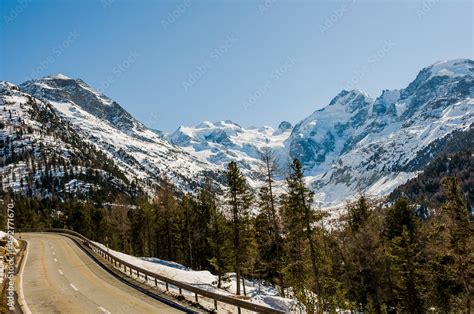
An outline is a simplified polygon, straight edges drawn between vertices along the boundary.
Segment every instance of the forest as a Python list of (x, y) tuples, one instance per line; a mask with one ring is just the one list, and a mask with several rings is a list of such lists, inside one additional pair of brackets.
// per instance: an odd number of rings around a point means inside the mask
[[(423, 313), (431, 311), (441, 313), (470, 313), (472, 309), (474, 264), (472, 219), (470, 206), (457, 176), (446, 176), (437, 180), (442, 195), (439, 204), (421, 209), (417, 199), (402, 189), (392, 201), (373, 200), (363, 194), (336, 214), (319, 209), (314, 204), (314, 193), (306, 186), (301, 163), (296, 158), (290, 165), (282, 189), (277, 187), (278, 162), (270, 149), (262, 152), (261, 186), (258, 191), (252, 190), (235, 162), (229, 162), (225, 174), (225, 186), (223, 192), (211, 179), (207, 179), (194, 193), (182, 194), (164, 176), (156, 190), (155, 197), (151, 198), (144, 193), (114, 193), (115, 199), (108, 202), (98, 194), (69, 197), (59, 197), (53, 194), (45, 198), (5, 191), (5, 198), (14, 200), (16, 212), (16, 229), (46, 227), (69, 228), (119, 251), (137, 256), (151, 256), (179, 263), (196, 270), (209, 270), (219, 277), (218, 287), (225, 287), (230, 271), (237, 276), (237, 294), (246, 294), (241, 288), (241, 282), (247, 279), (257, 279), (277, 287), (280, 295), (296, 299), (305, 306), (308, 313), (333, 313), (342, 309), (372, 313)], [(6, 217), (2, 215), (2, 226)]]

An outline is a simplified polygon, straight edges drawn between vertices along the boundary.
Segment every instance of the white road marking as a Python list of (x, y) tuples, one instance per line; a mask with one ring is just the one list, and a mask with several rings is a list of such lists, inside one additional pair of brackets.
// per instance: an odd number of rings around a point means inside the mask
[(64, 275), (64, 274), (61, 269), (58, 269), (58, 271), (60, 275)]
[(53, 250), (52, 255), (55, 255), (55, 252)]
[(54, 257), (54, 262), (57, 263), (59, 261), (55, 258)]
[(70, 285), (75, 291), (79, 291), (80, 290), (71, 283)]
[(23, 306), (23, 310), (25, 314), (32, 314), (32, 313), (27, 303), (24, 295), (23, 286), (23, 276), (24, 270), (27, 260), (28, 256), (29, 248), (30, 243), (28, 241), (24, 240), (27, 244), (27, 248), (25, 253), (24, 260), (22, 263), (21, 269), (20, 272), (20, 287), (19, 292), (20, 298), (20, 302)]
[(111, 312), (102, 307), (98, 306), (100, 307), (97, 308), (106, 314), (111, 314)]

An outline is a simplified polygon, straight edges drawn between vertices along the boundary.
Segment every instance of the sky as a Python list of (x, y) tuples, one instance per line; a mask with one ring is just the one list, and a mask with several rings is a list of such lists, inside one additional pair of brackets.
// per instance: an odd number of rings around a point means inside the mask
[(407, 86), (421, 69), (440, 60), (474, 57), (473, 37), (473, 2), (456, 0), (409, 0), (402, 1), (366, 0), (324, 1), (310, 0), (265, 0), (261, 1), (239, 0), (160, 0), (156, 1), (134, 0), (2, 0), (0, 4), (0, 79), (19, 84), (29, 79), (60, 73), (82, 80), (116, 101), (140, 121), (153, 128), (171, 133), (181, 125), (196, 125), (203, 121), (231, 120), (244, 127), (268, 125), (275, 127), (283, 120), (295, 123), (328, 104), (342, 89), (359, 89), (376, 98), (385, 89), (399, 89)]

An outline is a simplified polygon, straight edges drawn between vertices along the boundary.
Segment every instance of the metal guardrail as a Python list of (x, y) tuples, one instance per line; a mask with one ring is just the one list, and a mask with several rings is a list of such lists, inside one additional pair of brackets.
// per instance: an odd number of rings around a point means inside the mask
[(155, 286), (157, 286), (159, 281), (164, 282), (167, 290), (169, 289), (169, 285), (177, 287), (181, 296), (183, 290), (194, 293), (196, 303), (198, 303), (198, 296), (202, 296), (213, 300), (216, 311), (217, 309), (217, 304), (220, 302), (237, 307), (239, 314), (242, 308), (259, 313), (286, 313), (284, 312), (264, 306), (256, 304), (230, 296), (216, 293), (202, 289), (201, 288), (166, 277), (136, 266), (114, 256), (95, 244), (80, 233), (67, 229), (46, 228), (44, 229), (23, 229), (19, 232), (42, 232), (61, 233), (74, 236), (82, 240), (87, 247), (101, 256), (102, 258), (111, 263), (116, 267), (124, 268), (125, 273), (132, 275), (135, 273), (137, 277), (144, 276), (147, 284), (150, 278), (155, 281)]

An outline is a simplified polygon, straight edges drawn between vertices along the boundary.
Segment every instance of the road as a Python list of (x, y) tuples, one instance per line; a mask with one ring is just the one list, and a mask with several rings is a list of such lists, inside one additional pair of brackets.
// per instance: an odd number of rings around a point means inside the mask
[(88, 256), (70, 239), (60, 235), (32, 233), (22, 235), (22, 239), (29, 241), (28, 255), (22, 276), (23, 293), (27, 304), (32, 313), (115, 313), (176, 313), (180, 311), (149, 297), (121, 282), (99, 266)]

